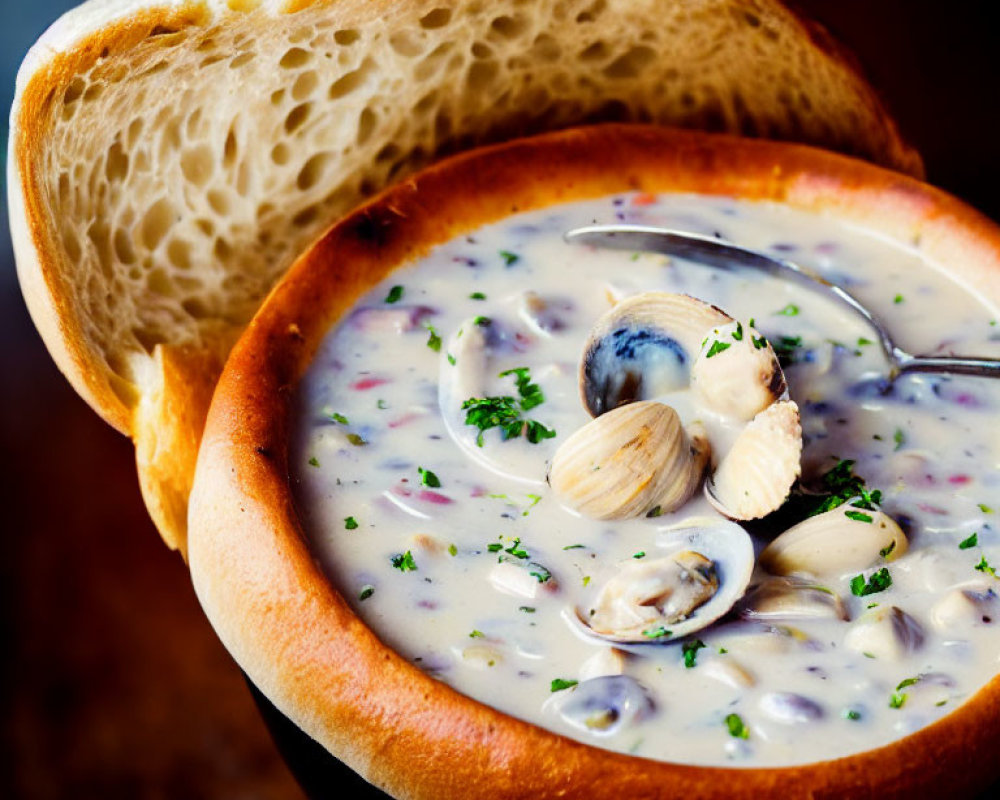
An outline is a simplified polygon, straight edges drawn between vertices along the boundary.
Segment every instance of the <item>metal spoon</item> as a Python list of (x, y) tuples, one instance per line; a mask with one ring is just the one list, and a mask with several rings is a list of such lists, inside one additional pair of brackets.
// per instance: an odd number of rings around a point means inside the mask
[(740, 267), (756, 269), (822, 293), (848, 307), (872, 328), (890, 365), (889, 381), (909, 372), (948, 373), (1000, 378), (1000, 361), (986, 358), (912, 355), (896, 345), (886, 328), (863, 304), (845, 290), (806, 268), (792, 262), (703, 235), (652, 226), (617, 224), (580, 227), (566, 232), (563, 237), (568, 242), (605, 248), (662, 253), (730, 271)]

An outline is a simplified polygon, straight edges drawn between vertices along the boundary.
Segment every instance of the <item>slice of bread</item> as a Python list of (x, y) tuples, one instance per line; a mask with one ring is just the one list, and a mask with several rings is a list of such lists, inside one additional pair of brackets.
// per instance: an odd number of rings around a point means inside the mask
[(364, 198), (442, 154), (522, 134), (598, 120), (636, 120), (806, 142), (846, 152), (919, 176), (922, 161), (905, 145), (875, 94), (826, 34), (773, 0), (167, 0), (92, 0), (61, 18), (29, 52), (21, 68), (11, 118), (9, 173), (11, 221), (20, 280), (31, 313), (57, 363), (83, 397), (111, 424), (134, 439), (144, 498), (168, 545), (184, 550), (187, 500), (202, 425), (217, 375), (230, 347), (290, 260), (332, 222)]

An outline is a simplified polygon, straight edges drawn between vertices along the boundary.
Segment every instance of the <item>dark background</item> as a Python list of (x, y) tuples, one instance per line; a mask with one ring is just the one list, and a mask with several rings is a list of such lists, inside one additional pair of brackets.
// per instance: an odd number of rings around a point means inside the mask
[[(162, 545), (140, 501), (130, 443), (99, 420), (58, 374), (30, 323), (17, 287), (6, 224), (0, 225), (0, 496), (4, 548), (0, 572), (0, 797), (211, 798), (297, 798), (301, 796), (270, 742), (240, 676), (200, 612), (181, 559)], [(1000, 221), (1000, 38), (988, 15), (989, 2), (908, 2), (904, 0), (799, 0), (798, 4), (854, 50), (872, 83), (880, 89), (906, 136), (925, 157), (929, 179)], [(10, 108), (16, 67), (31, 41), (71, 3), (57, 0), (4, 0), (0, 40), (0, 109)]]

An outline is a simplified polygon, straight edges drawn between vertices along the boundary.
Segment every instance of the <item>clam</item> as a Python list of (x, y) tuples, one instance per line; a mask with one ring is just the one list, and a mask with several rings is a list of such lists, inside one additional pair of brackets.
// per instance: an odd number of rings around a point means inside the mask
[(931, 622), (938, 630), (946, 632), (953, 631), (957, 628), (992, 623), (999, 611), (996, 593), (989, 587), (983, 584), (977, 584), (963, 588), (953, 589), (932, 607), (930, 613)]
[(759, 707), (763, 713), (772, 719), (784, 724), (797, 724), (813, 722), (824, 717), (823, 708), (815, 701), (805, 696), (790, 692), (770, 692), (762, 696), (759, 702)]
[(851, 624), (851, 629), (845, 637), (844, 642), (847, 648), (871, 657), (898, 661), (920, 648), (924, 640), (923, 628), (916, 620), (896, 606), (881, 606), (866, 613)]
[(835, 578), (846, 573), (865, 569), (883, 561), (891, 561), (904, 554), (908, 548), (907, 538), (897, 523), (885, 513), (859, 497), (848, 501), (842, 505), (807, 519), (788, 529), (772, 541), (760, 555), (760, 563), (769, 572), (777, 575), (804, 574), (826, 579)]
[(738, 436), (730, 450), (723, 458), (705, 488), (706, 496), (715, 508), (731, 519), (748, 520), (762, 517), (780, 507), (801, 471), (802, 438), (798, 407), (793, 401), (783, 400), (769, 406), (755, 416)]
[(625, 562), (608, 579), (597, 585), (591, 602), (584, 608), (573, 609), (565, 615), (573, 628), (586, 637), (621, 643), (669, 643), (708, 626), (727, 613), (746, 590), (754, 564), (753, 545), (747, 533), (737, 524), (719, 520), (714, 525), (675, 531), (668, 552), (661, 556)]
[(554, 456), (548, 477), (551, 487), (562, 503), (586, 516), (597, 519), (619, 519), (637, 516), (658, 506), (663, 513), (680, 507), (697, 488), (708, 457), (708, 445), (702, 429), (693, 429), (694, 436), (689, 437), (681, 425), (678, 415), (671, 407), (657, 402), (648, 401), (633, 403), (616, 409), (589, 422), (564, 441)]
[(848, 614), (839, 595), (828, 588), (815, 583), (793, 578), (778, 578), (767, 580), (754, 588), (748, 593), (741, 604), (741, 616), (753, 619), (789, 619), (820, 618), (848, 620)]
[(691, 366), (708, 331), (729, 321), (730, 317), (715, 307), (687, 295), (656, 292), (647, 292), (624, 299), (598, 319), (585, 346), (580, 368), (581, 397), (585, 406), (594, 417), (633, 401), (650, 399), (688, 386)]
[(545, 707), (553, 710), (572, 726), (596, 735), (612, 735), (655, 712), (655, 705), (649, 693), (639, 682), (627, 675), (608, 675), (585, 680), (567, 690), (559, 691), (546, 701)]
[(787, 390), (786, 380), (770, 343), (754, 328), (737, 320), (712, 328), (704, 340), (691, 368), (690, 384), (695, 400), (703, 406), (723, 416), (742, 421), (748, 421), (780, 398)]

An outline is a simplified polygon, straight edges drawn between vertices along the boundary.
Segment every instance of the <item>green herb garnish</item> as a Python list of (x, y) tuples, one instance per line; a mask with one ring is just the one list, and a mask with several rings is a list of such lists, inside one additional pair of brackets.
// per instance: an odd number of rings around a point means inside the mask
[(374, 594), (375, 588), (372, 584), (365, 584), (361, 589), (358, 595), (358, 600), (361, 601), (367, 600), (369, 598)]
[(843, 713), (843, 717), (848, 720), (856, 721), (860, 719), (862, 715), (859, 711), (852, 709), (845, 709)]
[(480, 432), (477, 438), (477, 445), (483, 446), (483, 432), (495, 427), (500, 427), (502, 440), (516, 438), (523, 433), (530, 443), (536, 444), (545, 439), (552, 438), (556, 435), (555, 431), (536, 421), (523, 419), (521, 413), (537, 406), (544, 402), (544, 395), (538, 385), (531, 382), (530, 371), (526, 366), (501, 372), (498, 377), (514, 376), (520, 399), (516, 400), (510, 396), (497, 396), (481, 398), (471, 398), (463, 402), (462, 409), (466, 411), (465, 424), (477, 427)]
[(449, 554), (453, 557), (457, 556), (458, 552), (457, 546), (452, 542), (447, 549)]
[(480, 292), (474, 292), (469, 295), (470, 299), (482, 301), (487, 299), (487, 297), (484, 293)]
[(477, 629), (470, 632), (469, 637), (472, 638), (485, 638), (485, 634)]
[(384, 301), (386, 304), (393, 304), (399, 301), (403, 297), (404, 291), (404, 287), (400, 285), (396, 285), (391, 288)]
[(551, 681), (550, 686), (550, 690), (552, 693), (568, 689), (578, 684), (578, 680), (556, 678)]
[(683, 660), (686, 668), (694, 668), (696, 665), (697, 651), (706, 646), (704, 642), (699, 639), (685, 641), (682, 645)]
[(635, 559), (640, 559), (645, 557), (646, 555), (645, 551), (639, 551), (635, 553), (631, 556)]
[(863, 574), (860, 574), (851, 579), (850, 586), (852, 594), (856, 596), (861, 597), (884, 591), (890, 587), (892, 583), (891, 576), (887, 568), (883, 567), (875, 572), (865, 581)]
[(349, 420), (344, 415), (337, 412), (328, 411), (326, 415), (329, 419), (333, 421), (342, 425), (349, 425)]
[(512, 545), (503, 551), (519, 559), (526, 559), (530, 556), (527, 551), (520, 547), (521, 539), (516, 537), (513, 541)]
[(849, 511), (845, 511), (845, 516), (853, 520), (868, 523), (873, 523), (873, 518), (871, 515), (856, 511)]
[(361, 435), (352, 432), (347, 434), (346, 437), (349, 442), (350, 443), (355, 446), (364, 446), (368, 444), (367, 440), (364, 439)]
[(902, 429), (897, 428), (894, 433), (893, 438), (895, 445), (894, 450), (898, 451), (904, 444), (906, 440), (905, 434)]
[(982, 503), (978, 503), (977, 505), (981, 512), (989, 514), (993, 509), (987, 505)]
[(422, 467), (418, 466), (418, 472), (420, 479), (420, 485), (431, 488), (440, 488), (441, 484), (439, 479), (435, 473)]
[(896, 540), (894, 539), (887, 547), (883, 548), (879, 551), (881, 557), (886, 558), (893, 552), (896, 546)]
[(529, 572), (530, 575), (536, 578), (539, 583), (544, 583), (551, 579), (551, 572), (543, 566), (538, 564), (531, 564), (535, 569)]
[(797, 316), (800, 312), (799, 308), (796, 304), (789, 303), (783, 308), (775, 313), (775, 315), (792, 316)]
[(965, 550), (977, 546), (978, 542), (978, 532), (975, 532), (958, 544), (959, 549)]
[(663, 626), (656, 626), (658, 627), (648, 629), (642, 631), (642, 635), (647, 638), (652, 639), (667, 637), (671, 636), (672, 632)]
[(741, 341), (743, 338), (743, 328), (741, 323), (737, 321), (737, 327), (735, 331), (731, 333), (732, 338), (737, 341)]
[(529, 613), (535, 613), (536, 609), (534, 607), (526, 606), (520, 606), (518, 610), (522, 612)]
[(997, 578), (996, 569), (988, 563), (984, 555), (975, 567), (976, 570)]
[(749, 739), (749, 729), (738, 714), (731, 713), (725, 717), (725, 723), (731, 736), (735, 738)]
[(904, 296), (901, 294), (896, 294), (893, 300), (894, 304), (899, 304), (903, 302), (904, 302)]
[[(778, 359), (780, 366), (786, 367), (796, 362), (797, 358), (796, 352), (803, 344), (801, 336), (781, 336), (776, 342), (772, 342), (772, 347)], [(766, 341), (761, 344), (762, 348), (766, 343)]]
[(320, 465), (318, 460), (315, 456), (308, 458), (308, 464), (314, 467), (319, 467)]
[(503, 260), (505, 266), (510, 266), (520, 260), (520, 255), (506, 250), (502, 250), (498, 253)]
[(359, 525), (354, 516), (349, 516), (344, 519), (344, 525), (345, 529), (350, 530), (358, 529)]
[(711, 358), (720, 353), (730, 348), (732, 344), (716, 340), (712, 344), (705, 356), (706, 358)]
[(418, 570), (411, 552), (408, 549), (405, 553), (396, 555), (391, 558), (391, 562), (393, 567), (403, 572)]
[(425, 327), (427, 328), (429, 334), (426, 346), (435, 352), (440, 352), (442, 341), (440, 336), (432, 325), (428, 324)]

